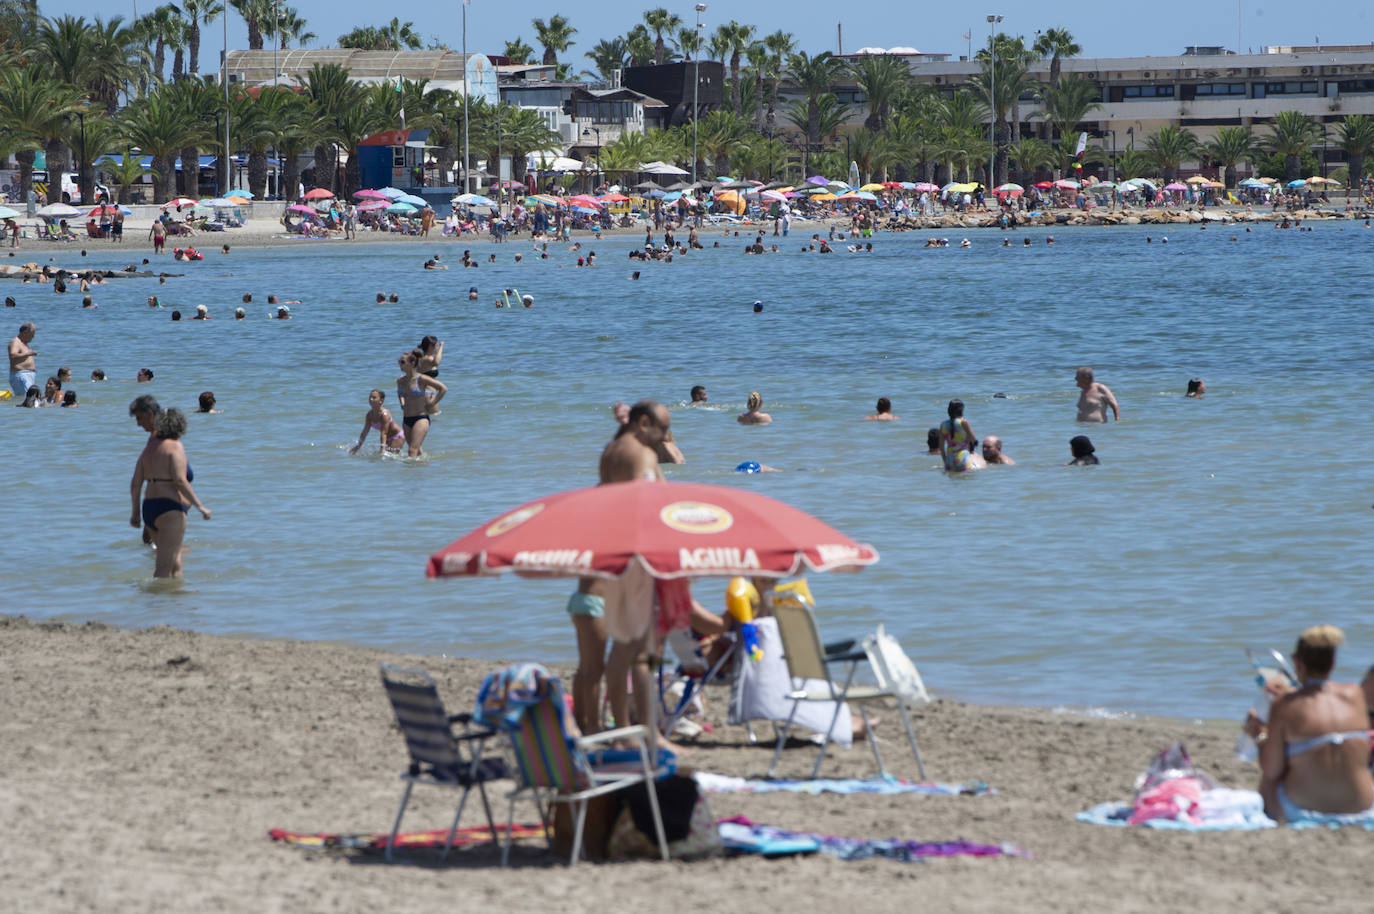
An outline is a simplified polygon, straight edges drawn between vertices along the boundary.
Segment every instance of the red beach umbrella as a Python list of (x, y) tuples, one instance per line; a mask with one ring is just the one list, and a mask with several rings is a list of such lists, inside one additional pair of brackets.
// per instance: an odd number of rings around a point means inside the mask
[(431, 556), (426, 571), (428, 577), (494, 575), (509, 571), (528, 576), (575, 576), (620, 577), (636, 563), (657, 579), (736, 575), (784, 577), (807, 571), (856, 570), (879, 560), (874, 547), (857, 542), (805, 512), (768, 497), (744, 489), (695, 483), (636, 481), (580, 489), (543, 497), (496, 517)]
[(314, 188), (304, 194), (304, 200), (332, 199), (335, 195), (330, 191), (323, 188)]

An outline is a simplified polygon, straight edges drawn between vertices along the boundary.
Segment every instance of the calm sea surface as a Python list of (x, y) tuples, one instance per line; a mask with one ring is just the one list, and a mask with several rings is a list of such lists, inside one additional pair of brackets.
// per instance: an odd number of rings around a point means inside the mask
[[(478, 247), (479, 270), (421, 271), (431, 247), (456, 263), (462, 247), (295, 242), (179, 266), (184, 279), (115, 281), (95, 289), (98, 310), (82, 311), (79, 295), (1, 280), (20, 307), (3, 311), (5, 338), (25, 319), (37, 322), (40, 378), (70, 365), (80, 409), (0, 410), (0, 435), (8, 461), (3, 612), (131, 626), (164, 624), (242, 636), (317, 639), (436, 654), (564, 660), (574, 657), (564, 581), (424, 579), (426, 556), (484, 521), (535, 496), (595, 482), (598, 452), (614, 430), (608, 404), (650, 396), (668, 403), (687, 462), (669, 477), (753, 488), (806, 509), (882, 552), (882, 563), (860, 574), (813, 577), (824, 636), (859, 635), (882, 622), (901, 639), (934, 691), (971, 700), (1097, 707), (1176, 715), (1235, 716), (1252, 697), (1241, 645), (1290, 646), (1300, 628), (1324, 620), (1344, 627), (1350, 640), (1337, 674), (1355, 678), (1374, 658), (1372, 575), (1374, 343), (1371, 327), (1374, 231), (1328, 222), (1310, 232), (1218, 228), (1155, 227), (1065, 230), (1047, 247), (1043, 232), (973, 234), (973, 249), (922, 250), (926, 233), (877, 236), (873, 255), (803, 255), (797, 230), (778, 256), (743, 256), (744, 239), (706, 235), (707, 250), (669, 264), (628, 264), (625, 254), (640, 236), (589, 243), (600, 263), (583, 270), (561, 245), (540, 261), (525, 243)], [(224, 414), (192, 417), (186, 446), (211, 522), (191, 513), (184, 588), (152, 584), (152, 557), (129, 524), (128, 479), (144, 438), (126, 412), (131, 397), (147, 392), (190, 413), (204, 389), (214, 390)], [(420, 461), (348, 455), (375, 385), (395, 408), (396, 357), (429, 332), (448, 342), (440, 379), (450, 386)], [(923, 445), (951, 397), (962, 397), (976, 435), (999, 434), (1017, 465), (952, 478)], [(1124, 422), (1086, 428), (1075, 423), (1074, 368), (1089, 363), (1120, 400)], [(145, 246), (61, 251), (61, 264), (115, 267), (146, 257)], [(1091, 434), (1103, 465), (1066, 469), (1069, 437)], [(733, 420), (751, 390), (761, 391), (773, 425), (743, 428)], [(216, 320), (175, 323), (143, 303), (154, 292), (188, 316), (204, 302)], [(490, 301), (502, 285), (535, 295), (534, 310), (496, 311)], [(267, 321), (267, 293), (302, 301), (290, 322)], [(879, 395), (891, 397), (900, 423), (860, 423)], [(748, 478), (730, 470), (751, 458), (787, 471)], [(720, 610), (723, 582), (703, 582), (697, 597)], [(709, 408), (684, 408), (690, 386), (707, 385)], [(1181, 396), (1190, 376), (1207, 380), (1204, 401)], [(255, 295), (245, 323), (230, 319), (244, 291)], [(374, 305), (376, 291), (399, 292), (400, 304)], [(148, 386), (130, 380), (145, 365), (157, 374)], [(84, 381), (98, 366), (115, 381)]]

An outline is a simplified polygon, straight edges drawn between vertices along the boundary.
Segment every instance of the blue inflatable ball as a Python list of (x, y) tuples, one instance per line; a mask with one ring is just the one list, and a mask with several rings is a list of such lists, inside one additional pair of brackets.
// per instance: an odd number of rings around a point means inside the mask
[(745, 461), (735, 467), (735, 472), (751, 474), (761, 472), (761, 467), (759, 463), (755, 461)]

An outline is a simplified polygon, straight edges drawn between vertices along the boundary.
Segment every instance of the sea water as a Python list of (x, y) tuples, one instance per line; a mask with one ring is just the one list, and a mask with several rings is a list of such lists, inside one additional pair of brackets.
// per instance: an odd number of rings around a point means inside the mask
[[(928, 233), (878, 234), (871, 254), (801, 252), (814, 227), (798, 223), (778, 254), (744, 256), (749, 237), (703, 231), (706, 249), (668, 264), (627, 261), (640, 235), (551, 247), (543, 260), (524, 242), (472, 246), (480, 268), (460, 269), (461, 243), (377, 245), (300, 241), (219, 256), (216, 236), (203, 263), (154, 262), (184, 278), (117, 280), (93, 289), (98, 309), (82, 310), (79, 295), (4, 280), (6, 337), (25, 319), (38, 324), (39, 381), (69, 365), (80, 408), (0, 411), (6, 467), (3, 613), (134, 626), (164, 624), (238, 636), (319, 639), (429, 654), (567, 661), (575, 656), (564, 581), (425, 579), (426, 557), (480, 524), (538, 495), (595, 483), (598, 454), (615, 429), (608, 405), (648, 397), (668, 403), (686, 465), (667, 469), (669, 478), (751, 488), (803, 508), (881, 552), (881, 563), (858, 574), (813, 576), (823, 637), (857, 636), (882, 623), (900, 639), (935, 692), (958, 698), (1202, 716), (1227, 716), (1254, 696), (1243, 644), (1287, 648), (1305, 625), (1330, 621), (1348, 632), (1338, 675), (1355, 678), (1374, 659), (1369, 536), (1374, 519), (1371, 306), (1374, 234), (1355, 223), (1317, 223), (1313, 232), (1213, 225), (1064, 230), (1047, 246), (1045, 230), (974, 233), (972, 248), (923, 249)], [(191, 512), (183, 586), (152, 582), (152, 556), (130, 524), (129, 476), (145, 439), (126, 407), (144, 392), (191, 415), (185, 445), (210, 522)], [(351, 457), (374, 386), (396, 413), (396, 358), (429, 333), (447, 341), (440, 378), (449, 388), (420, 460), (376, 457), (376, 433)], [(997, 434), (1017, 466), (949, 476), (926, 450), (924, 438), (958, 396), (977, 436)], [(1089, 364), (1122, 404), (1120, 424), (1076, 424), (1074, 370)], [(118, 267), (147, 255), (131, 241), (19, 255), (72, 267)], [(746, 428), (734, 421), (751, 390), (760, 392), (773, 424)], [(1070, 437), (1091, 435), (1102, 465), (1068, 468)], [(504, 286), (535, 296), (533, 309), (497, 310), (492, 301)], [(289, 321), (268, 320), (267, 294), (299, 300)], [(897, 423), (860, 422), (880, 395), (891, 398)], [(702, 581), (696, 594), (710, 609), (723, 610), (723, 581)], [(214, 390), (222, 415), (193, 414), (200, 391)], [(754, 477), (731, 472), (747, 459), (785, 470)], [(213, 320), (171, 322), (172, 306), (188, 317), (204, 302)], [(1182, 397), (1192, 376), (1207, 381), (1205, 400)], [(692, 384), (708, 387), (707, 406), (685, 406)], [(231, 319), (244, 291), (254, 295), (244, 322)], [(421, 270), (434, 252), (453, 270)], [(398, 304), (375, 305), (376, 291), (399, 293)], [(139, 367), (154, 369), (154, 383), (131, 382)], [(594, 250), (596, 267), (574, 266)], [(85, 381), (95, 367), (112, 380)]]

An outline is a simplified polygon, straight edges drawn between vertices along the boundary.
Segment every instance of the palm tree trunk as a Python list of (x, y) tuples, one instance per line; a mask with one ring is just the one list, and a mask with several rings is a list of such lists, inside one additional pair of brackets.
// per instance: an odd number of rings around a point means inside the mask
[(155, 43), (154, 58), (154, 72), (156, 80), (161, 81), (163, 77), (165, 62), (165, 43), (163, 39), (159, 38)]
[(50, 203), (62, 202), (62, 176), (68, 169), (68, 160), (66, 146), (59, 140), (49, 140), (45, 145), (46, 165), (49, 181), (48, 199)]
[(1225, 166), (1224, 173), (1224, 183), (1228, 189), (1236, 187), (1236, 170), (1235, 163), (1230, 163)]
[(756, 100), (754, 116), (754, 128), (756, 132), (763, 133), (764, 103), (764, 92), (763, 90), (764, 78), (761, 71), (756, 75)]
[(153, 204), (165, 203), (168, 199), (167, 188), (167, 168), (165, 167), (166, 157), (158, 155), (153, 155), (150, 162), (153, 180)]
[(1285, 155), (1285, 164), (1286, 180), (1290, 182), (1296, 180), (1298, 176), (1300, 164), (1300, 157), (1295, 154)]
[(281, 183), (280, 195), (287, 201), (292, 201), (296, 199), (300, 183), (300, 166), (299, 155), (294, 151), (279, 153), (282, 160)]
[(181, 47), (177, 47), (174, 52), (172, 70), (172, 77), (173, 81), (179, 81), (184, 78), (185, 50)]
[(325, 143), (314, 147), (314, 179), (316, 186), (334, 190), (335, 186), (335, 174), (332, 144)]
[(809, 146), (814, 146), (819, 144), (819, 106), (815, 97), (810, 97), (808, 102), (807, 140)]
[(349, 148), (349, 156), (345, 171), (344, 192), (343, 197), (351, 197), (353, 190), (360, 187), (360, 166), (358, 160), (358, 147), (354, 145)]
[(182, 169), (182, 184), (185, 195), (194, 198), (200, 198), (199, 185), (199, 149), (195, 146), (187, 146), (180, 149), (180, 157)]
[(199, 62), (198, 60), (201, 34), (198, 20), (193, 20), (190, 24), (188, 62), (189, 73), (193, 75), (198, 74), (199, 70)]
[(255, 195), (254, 200), (260, 200), (265, 197), (267, 180), (267, 158), (265, 150), (253, 149), (250, 153), (248, 159), (248, 167), (249, 189)]
[(263, 36), (260, 24), (256, 19), (249, 19), (247, 22), (249, 46), (250, 50), (263, 50)]
[(771, 133), (774, 130), (776, 122), (776, 110), (779, 86), (781, 80), (781, 76), (775, 76), (770, 81), (770, 89), (766, 120), (766, 125)]
[(742, 112), (742, 87), (740, 83), (740, 53), (737, 51), (732, 54), (731, 61), (732, 95), (734, 109), (737, 115)]
[(20, 193), (21, 197), (20, 204), (27, 207), (32, 185), (32, 179), (33, 167), (36, 156), (35, 149), (17, 151), (14, 155), (19, 167)]
[(1348, 156), (1347, 192), (1346, 196), (1349, 201), (1352, 192), (1359, 193), (1363, 168), (1364, 155), (1360, 153), (1350, 152)]

